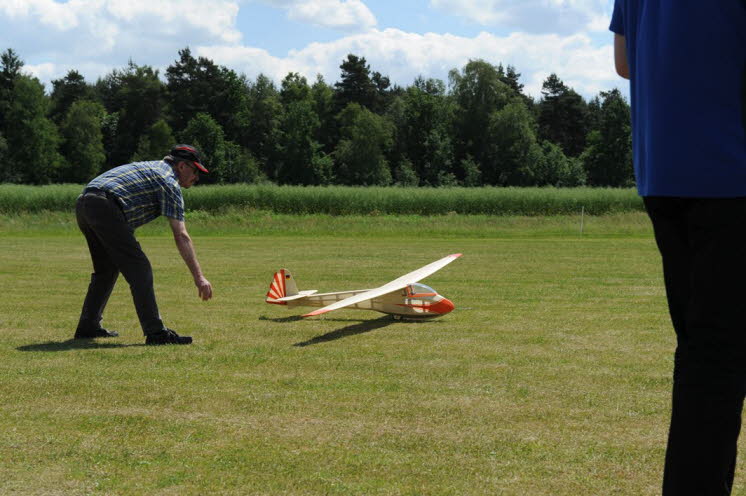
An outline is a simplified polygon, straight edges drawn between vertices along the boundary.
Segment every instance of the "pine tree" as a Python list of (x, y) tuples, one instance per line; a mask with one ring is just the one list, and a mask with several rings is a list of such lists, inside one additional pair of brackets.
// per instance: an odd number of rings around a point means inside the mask
[(21, 76), (21, 70), (24, 64), (13, 49), (7, 49), (0, 57), (0, 133), (5, 129), (5, 122), (10, 106), (13, 91), (16, 80)]
[(346, 60), (340, 65), (341, 73), (340, 79), (335, 85), (335, 107), (339, 111), (347, 107), (348, 104), (355, 103), (370, 110), (374, 110), (376, 106), (377, 93), (378, 89), (375, 82), (371, 79), (370, 68), (365, 59), (352, 54), (349, 54)]
[(86, 83), (82, 75), (78, 72), (74, 70), (70, 70), (64, 78), (58, 79), (52, 81), (53, 89), (51, 96), (51, 101), (50, 118), (59, 125), (65, 117), (71, 106), (77, 101), (85, 99), (88, 100), (94, 100), (94, 92), (92, 87)]
[(543, 82), (542, 91), (543, 98), (538, 105), (538, 111), (539, 139), (547, 140), (559, 145), (567, 156), (576, 157), (585, 149), (585, 141), (588, 130), (587, 124), (588, 120), (588, 112), (587, 105), (581, 96), (576, 93), (573, 89), (566, 86), (556, 74), (552, 74)]
[(249, 122), (247, 82), (243, 76), (239, 76), (232, 70), (216, 64), (206, 57), (193, 57), (188, 47), (179, 51), (179, 59), (166, 69), (167, 97), (170, 118), (169, 123), (176, 133), (180, 132), (197, 113), (207, 113), (223, 128), (229, 140), (239, 141), (246, 132)]

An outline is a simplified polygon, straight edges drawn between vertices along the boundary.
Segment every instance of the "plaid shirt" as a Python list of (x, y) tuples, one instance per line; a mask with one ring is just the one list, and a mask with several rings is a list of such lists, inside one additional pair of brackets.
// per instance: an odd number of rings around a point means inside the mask
[(94, 179), (87, 185), (86, 189), (95, 188), (113, 195), (121, 206), (129, 226), (134, 229), (151, 221), (161, 215), (184, 222), (184, 203), (182, 193), (176, 176), (171, 166), (163, 161), (151, 161), (134, 163), (117, 167), (108, 171)]

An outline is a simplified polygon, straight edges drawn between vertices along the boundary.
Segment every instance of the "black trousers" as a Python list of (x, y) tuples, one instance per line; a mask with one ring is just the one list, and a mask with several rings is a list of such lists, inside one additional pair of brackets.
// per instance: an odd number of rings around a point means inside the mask
[(100, 192), (82, 194), (77, 200), (76, 209), (77, 222), (87, 242), (94, 268), (82, 309), (78, 327), (78, 331), (86, 331), (100, 328), (103, 313), (120, 271), (129, 284), (139, 320), (145, 335), (157, 333), (164, 329), (158, 310), (154, 291), (152, 269), (149, 261), (135, 238), (133, 229), (127, 224), (124, 214), (116, 201)]
[(695, 199), (647, 197), (644, 202), (654, 228), (656, 241), (662, 257), (665, 284), (671, 318), (677, 339), (674, 361), (672, 413), (664, 470), (663, 496), (683, 495), (702, 496), (730, 494), (733, 483), (746, 381), (746, 198), (726, 199)]

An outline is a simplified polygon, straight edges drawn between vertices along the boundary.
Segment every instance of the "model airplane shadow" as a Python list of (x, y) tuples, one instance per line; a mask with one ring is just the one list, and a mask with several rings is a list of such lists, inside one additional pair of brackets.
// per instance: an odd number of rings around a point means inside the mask
[(303, 347), (327, 342), (369, 332), (383, 328), (395, 323), (398, 324), (419, 324), (423, 321), (412, 321), (394, 320), (391, 316), (387, 315), (377, 319), (364, 321), (338, 329), (303, 342), (296, 343), (292, 346), (299, 347)]
[[(274, 318), (263, 315), (258, 318), (258, 320), (263, 321), (268, 321), (278, 323), (285, 323), (303, 321), (307, 320), (303, 316), (299, 315), (284, 317)], [(327, 317), (322, 320), (328, 322), (361, 322), (363, 319), (347, 318), (329, 318)]]
[(299, 321), (304, 320), (302, 316), (298, 315), (294, 315), (296, 316), (292, 316), (277, 318), (272, 318), (265, 316), (259, 316), (258, 320), (275, 322), (278, 323), (285, 323)]
[(123, 344), (81, 339), (69, 339), (69, 340), (57, 342), (53, 341), (42, 343), (21, 346), (16, 348), (18, 351), (27, 352), (52, 352), (67, 351), (79, 349), (103, 349), (135, 347), (145, 346), (145, 344)]

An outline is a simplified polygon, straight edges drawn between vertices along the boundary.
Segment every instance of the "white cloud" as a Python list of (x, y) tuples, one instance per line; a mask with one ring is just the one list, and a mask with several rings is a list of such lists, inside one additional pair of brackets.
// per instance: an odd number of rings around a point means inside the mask
[(264, 3), (285, 9), (292, 20), (313, 25), (350, 32), (366, 31), (376, 26), (377, 22), (375, 16), (361, 0), (264, 0)]
[(297, 72), (303, 74), (314, 74), (311, 66), (305, 65), (300, 61), (287, 58), (281, 58), (273, 56), (263, 49), (243, 46), (202, 46), (195, 49), (196, 55), (207, 57), (216, 63), (230, 68), (254, 78), (260, 74), (264, 74), (279, 82), (290, 72)]
[(56, 78), (59, 68), (56, 64), (50, 63), (40, 63), (42, 64), (30, 65), (24, 65), (22, 72), (26, 74), (29, 74), (43, 81), (48, 81)]
[(64, 59), (66, 53), (72, 50), (77, 58), (101, 56), (124, 53), (126, 57), (147, 56), (151, 49), (156, 52), (164, 40), (171, 40), (185, 46), (191, 43), (219, 42), (226, 43), (239, 43), (242, 35), (235, 27), (235, 19), (238, 12), (238, 2), (229, 0), (71, 0), (65, 4), (50, 0), (5, 0), (0, 3), (0, 22), (4, 26), (0, 36), (0, 45), (32, 47), (32, 51), (54, 53), (64, 47), (65, 51), (57, 54)]
[[(78, 25), (77, 17), (73, 9), (68, 5), (57, 3), (51, 0), (11, 0), (9, 1), (0, 3), (0, 13), (3, 13), (9, 17), (11, 21), (24, 20), (30, 17), (37, 17), (42, 24), (61, 30), (66, 30), (74, 28)], [(73, 0), (71, 3), (80, 3)]]
[[(430, 0), (430, 6), (445, 11), (455, 16), (464, 17), (482, 26), (496, 26), (508, 28), (518, 28), (522, 31), (537, 33), (558, 33), (567, 34), (588, 29), (598, 30), (601, 18), (608, 18), (609, 0), (436, 0)], [(603, 29), (609, 27), (607, 22)]]
[(190, 36), (202, 32), (227, 42), (238, 42), (242, 36), (235, 26), (235, 21), (239, 8), (237, 1), (222, 0), (108, 0), (104, 4), (110, 15), (116, 19), (124, 21), (131, 26), (144, 22), (151, 25), (156, 29), (164, 29), (175, 34)]
[(598, 32), (608, 32), (611, 21), (611, 16), (608, 14), (598, 14), (593, 16), (588, 25), (587, 28), (589, 31)]
[(435, 77), (446, 81), (449, 69), (461, 69), (471, 59), (480, 58), (494, 64), (513, 65), (521, 73), (525, 91), (539, 98), (543, 80), (554, 71), (566, 84), (587, 97), (619, 85), (619, 80), (613, 69), (613, 51), (611, 45), (595, 46), (587, 35), (572, 35), (568, 36), (516, 33), (503, 37), (484, 32), (472, 38), (430, 33), (422, 35), (404, 32), (396, 29), (385, 29), (347, 37), (327, 43), (313, 43), (300, 50), (290, 52), (287, 57), (275, 57), (263, 50), (234, 46), (197, 46), (197, 53), (254, 78), (262, 72), (279, 82), (288, 72), (299, 72), (312, 81), (319, 73), (330, 83), (338, 80), (340, 73), (339, 66), (349, 53), (365, 57), (372, 69), (390, 77), (393, 82), (409, 87), (417, 76)]
[[(26, 69), (48, 84), (50, 80), (62, 77), (70, 69), (76, 69), (89, 80), (94, 80), (115, 67), (123, 67), (130, 59), (139, 64), (163, 68), (176, 59), (178, 50), (190, 45), (219, 43), (224, 44), (238, 44), (243, 37), (236, 27), (236, 17), (239, 9), (238, 0), (70, 0), (64, 4), (53, 0), (0, 0), (0, 47), (14, 48), (27, 63)], [(102, 67), (109, 68), (100, 73)]]

